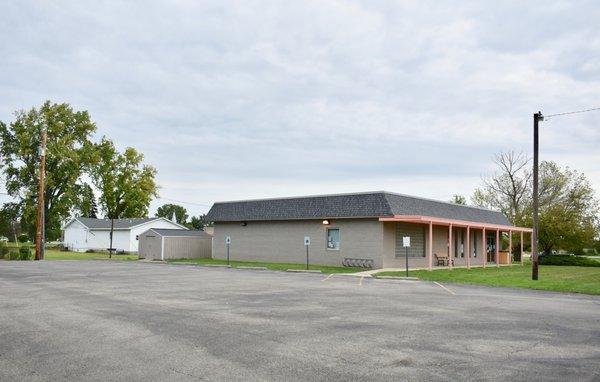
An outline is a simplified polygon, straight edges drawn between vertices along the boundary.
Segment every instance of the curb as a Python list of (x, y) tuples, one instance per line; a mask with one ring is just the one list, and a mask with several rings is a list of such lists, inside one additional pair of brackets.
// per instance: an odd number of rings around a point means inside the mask
[(221, 264), (198, 264), (198, 266), (204, 267), (208, 267), (225, 268), (231, 268), (231, 265)]
[(404, 280), (417, 281), (420, 280), (416, 277), (410, 277), (392, 276), (374, 276), (374, 278), (379, 279), (389, 279)]
[(287, 269), (286, 272), (303, 273), (322, 273), (322, 271), (320, 270), (312, 270), (294, 269)]
[(238, 269), (255, 270), (268, 270), (268, 268), (267, 267), (263, 267), (247, 266), (239, 266), (235, 268)]

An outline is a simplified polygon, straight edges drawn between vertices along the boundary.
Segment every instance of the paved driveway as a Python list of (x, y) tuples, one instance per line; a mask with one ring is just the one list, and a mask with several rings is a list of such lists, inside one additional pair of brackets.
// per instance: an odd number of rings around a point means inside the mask
[(242, 380), (318, 381), (323, 380), (600, 380), (600, 298), (529, 291), (446, 285), (447, 290), (433, 283), (389, 280), (356, 279), (351, 277), (299, 274), (126, 262), (0, 262), (0, 380)]

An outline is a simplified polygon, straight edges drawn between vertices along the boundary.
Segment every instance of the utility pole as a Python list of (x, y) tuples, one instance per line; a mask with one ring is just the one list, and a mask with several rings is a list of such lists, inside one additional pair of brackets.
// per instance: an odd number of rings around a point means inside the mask
[(532, 263), (532, 280), (538, 280), (538, 215), (539, 203), (538, 180), (539, 156), (539, 141), (538, 122), (544, 120), (543, 113), (540, 112), (533, 114), (533, 129), (534, 133), (533, 142), (533, 217), (533, 227), (531, 244), (532, 248), (532, 253), (531, 257)]
[(36, 239), (36, 243), (35, 260), (43, 260), (44, 256), (44, 247), (45, 219), (44, 212), (45, 204), (44, 200), (45, 186), (45, 161), (46, 153), (47, 131), (45, 126), (42, 131), (41, 141), (40, 156), (39, 179), (38, 195), (37, 216)]
[(109, 255), (109, 259), (113, 258), (112, 257), (113, 245), (113, 241), (114, 223), (114, 218), (111, 218), (111, 223), (110, 236)]

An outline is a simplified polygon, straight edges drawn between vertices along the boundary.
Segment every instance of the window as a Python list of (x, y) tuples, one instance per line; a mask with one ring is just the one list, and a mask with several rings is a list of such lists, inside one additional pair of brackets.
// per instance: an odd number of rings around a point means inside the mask
[(475, 233), (473, 236), (473, 257), (476, 258), (477, 256), (477, 236)]
[(338, 228), (328, 228), (327, 231), (327, 249), (330, 250), (339, 250), (340, 244), (340, 232)]

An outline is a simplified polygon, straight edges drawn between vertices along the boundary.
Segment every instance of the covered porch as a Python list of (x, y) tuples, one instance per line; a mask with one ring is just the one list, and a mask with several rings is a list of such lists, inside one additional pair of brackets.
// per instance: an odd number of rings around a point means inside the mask
[[(385, 250), (383, 262), (383, 268), (405, 268), (405, 257), (408, 252), (409, 268), (433, 269), (437, 267), (464, 267), (468, 268), (478, 267), (509, 265), (513, 264), (513, 235), (518, 235), (520, 246), (520, 262), (523, 263), (524, 234), (533, 232), (530, 228), (501, 225), (470, 221), (446, 219), (427, 216), (413, 215), (396, 215), (396, 216), (379, 218), (384, 228)], [(402, 239), (405, 235), (411, 237), (411, 247), (407, 249), (402, 246)], [(507, 237), (507, 250), (502, 249), (503, 237)]]

